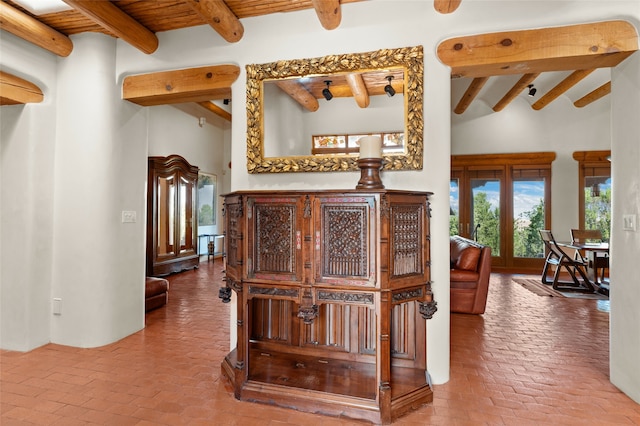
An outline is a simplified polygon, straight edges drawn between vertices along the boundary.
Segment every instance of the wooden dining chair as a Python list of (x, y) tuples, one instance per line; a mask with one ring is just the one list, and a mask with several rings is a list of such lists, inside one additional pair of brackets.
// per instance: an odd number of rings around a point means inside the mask
[[(559, 291), (585, 291), (592, 292), (595, 290), (587, 276), (587, 264), (580, 259), (575, 259), (562, 249), (557, 243), (550, 230), (539, 230), (543, 242), (548, 253), (546, 257), (542, 275), (542, 282), (545, 284), (552, 284), (553, 288)], [(559, 278), (562, 267), (566, 270), (571, 278), (573, 282), (560, 281)], [(555, 269), (552, 282), (548, 281), (548, 272), (552, 265)], [(581, 281), (577, 275), (582, 279)]]
[[(602, 232), (597, 229), (571, 229), (571, 234), (572, 242), (581, 244), (591, 242), (602, 242)], [(600, 282), (605, 282), (605, 271), (608, 269), (609, 265), (608, 253), (597, 252), (595, 255), (595, 261), (596, 265), (593, 265), (593, 267), (601, 270), (600, 278)], [(589, 250), (575, 250), (574, 258), (584, 263), (588, 264), (588, 257), (586, 253)], [(596, 273), (593, 279), (597, 280), (598, 278)]]

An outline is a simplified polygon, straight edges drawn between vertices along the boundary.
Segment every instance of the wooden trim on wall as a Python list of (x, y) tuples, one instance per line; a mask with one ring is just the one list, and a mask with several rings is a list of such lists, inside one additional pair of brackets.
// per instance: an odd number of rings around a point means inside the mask
[(550, 163), (556, 159), (556, 152), (537, 152), (533, 153), (519, 153), (497, 154), (460, 155), (451, 155), (451, 167), (474, 166), (491, 166), (495, 165), (502, 166), (514, 164), (522, 165), (529, 164), (543, 164)]

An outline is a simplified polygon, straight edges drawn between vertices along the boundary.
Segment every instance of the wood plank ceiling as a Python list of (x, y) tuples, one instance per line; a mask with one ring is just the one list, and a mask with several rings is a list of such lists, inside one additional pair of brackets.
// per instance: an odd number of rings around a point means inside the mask
[[(0, 28), (65, 58), (72, 52), (73, 45), (68, 36), (84, 32), (99, 32), (118, 37), (147, 54), (152, 54), (158, 47), (157, 32), (208, 24), (229, 43), (238, 42), (244, 34), (241, 18), (308, 9), (314, 9), (321, 24), (327, 30), (337, 28), (341, 23), (342, 5), (363, 0), (115, 0), (109, 1), (63, 0), (72, 10), (36, 15), (26, 10), (13, 0), (0, 1)], [(578, 26), (507, 33), (499, 33), (448, 39), (438, 46), (438, 55), (443, 62), (452, 67), (452, 78), (468, 77), (473, 79), (453, 111), (459, 114), (463, 113), (490, 79), (521, 73), (520, 78), (493, 107), (494, 111), (499, 111), (544, 73), (572, 71), (571, 75), (551, 89), (534, 104), (534, 109), (542, 108), (589, 74), (593, 69), (614, 66), (637, 49), (637, 34), (631, 25), (621, 20), (602, 25)], [(176, 89), (169, 93), (160, 89), (155, 93), (145, 93), (146, 104), (193, 102), (193, 93), (184, 93)], [(502, 53), (521, 45), (537, 46), (541, 43), (546, 43), (543, 55), (533, 61), (525, 56), (507, 63)], [(345, 78), (342, 88), (333, 83), (332, 91), (351, 93), (364, 108), (368, 103), (362, 95), (362, 86)], [(609, 93), (611, 83), (604, 83), (574, 103), (581, 107)], [(453, 13), (461, 6), (462, 0), (434, 0), (433, 7), (438, 13)], [(202, 101), (203, 92), (195, 102), (210, 110), (217, 111), (228, 120), (230, 115), (206, 100)], [(227, 91), (210, 87), (210, 100), (222, 99), (230, 96), (230, 83)], [(4, 85), (7, 80), (4, 75), (0, 81), (1, 105), (24, 102), (19, 99), (5, 99)], [(193, 70), (184, 70), (185, 76), (172, 75), (173, 81), (178, 82), (180, 78), (193, 78)], [(34, 98), (30, 94), (21, 97), (32, 103)], [(557, 45), (565, 49), (550, 49), (549, 45)], [(568, 40), (577, 41), (572, 49)], [(321, 98), (321, 89), (313, 97)], [(158, 76), (147, 75), (148, 79), (152, 80)], [(521, 49), (528, 53), (533, 49)]]

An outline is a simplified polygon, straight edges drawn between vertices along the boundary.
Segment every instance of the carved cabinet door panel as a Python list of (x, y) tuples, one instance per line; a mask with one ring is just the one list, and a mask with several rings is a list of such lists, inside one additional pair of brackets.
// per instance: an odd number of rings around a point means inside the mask
[(389, 254), (390, 288), (403, 288), (415, 284), (422, 284), (429, 280), (430, 253), (429, 246), (430, 241), (429, 232), (429, 225), (428, 204), (425, 196), (403, 195), (390, 195), (389, 232)]
[(318, 195), (314, 203), (314, 224), (312, 232), (314, 258), (315, 262), (315, 283), (333, 284), (343, 286), (359, 286), (376, 287), (376, 196), (364, 194), (360, 196), (340, 196), (340, 194)]
[(287, 281), (299, 283), (303, 280), (303, 198), (299, 196), (277, 196), (273, 197), (247, 197), (247, 204), (247, 278), (271, 281)]

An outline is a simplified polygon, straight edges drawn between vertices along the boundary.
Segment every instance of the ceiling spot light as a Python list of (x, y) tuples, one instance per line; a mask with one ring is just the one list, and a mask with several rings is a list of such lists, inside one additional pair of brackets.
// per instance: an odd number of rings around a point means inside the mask
[(327, 87), (326, 88), (322, 90), (322, 94), (327, 101), (330, 101), (333, 97), (333, 95), (330, 90), (329, 87), (332, 82), (332, 80), (325, 80), (326, 85)]
[(528, 85), (529, 90), (528, 92), (528, 96), (530, 97), (534, 97), (537, 91), (533, 84), (529, 84), (531, 85)]
[(392, 86), (391, 85), (391, 81), (392, 81), (394, 77), (390, 75), (385, 78), (388, 80), (388, 84), (384, 87), (384, 90), (387, 94), (390, 97), (394, 96), (396, 92)]

